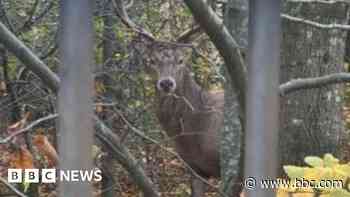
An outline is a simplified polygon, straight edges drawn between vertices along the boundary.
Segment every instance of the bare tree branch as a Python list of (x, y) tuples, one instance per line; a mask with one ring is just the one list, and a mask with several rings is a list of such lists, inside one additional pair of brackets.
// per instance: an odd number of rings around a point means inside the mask
[(35, 16), (35, 20), (34, 23), (45, 17), (46, 15), (54, 6), (57, 2), (53, 1), (49, 1), (49, 4), (45, 7), (41, 13), (40, 12), (36, 18)]
[[(213, 185), (204, 178), (199, 175), (195, 170), (191, 168), (189, 164), (188, 164), (183, 160), (179, 154), (164, 147), (161, 143), (154, 139), (146, 135), (144, 132), (137, 128), (132, 125), (118, 109), (116, 109), (116, 111), (126, 125), (137, 135), (143, 139), (144, 139), (156, 145), (166, 152), (171, 154), (173, 155), (180, 161), (184, 164), (185, 168), (189, 170), (192, 175), (200, 180), (207, 185), (215, 189), (219, 189)], [(222, 196), (226, 196), (224, 193), (219, 190), (217, 190), (220, 195)], [(181, 134), (177, 136), (175, 137), (180, 137), (181, 135)], [(192, 135), (196, 135), (194, 134), (189, 134)], [(171, 140), (174, 138), (170, 139)]]
[(115, 10), (115, 11), (121, 19), (123, 23), (127, 25), (128, 27), (132, 29), (136, 32), (152, 40), (155, 40), (155, 37), (149, 32), (145, 30), (133, 22), (128, 15), (124, 4), (123, 0), (112, 0), (113, 7)]
[[(97, 124), (97, 128), (98, 132), (94, 133), (97, 137), (109, 146), (110, 150), (118, 156), (113, 155), (131, 174), (135, 181), (141, 188), (145, 193), (146, 196), (157, 197), (159, 196), (154, 189), (153, 184), (148, 178), (145, 174), (142, 168), (141, 168), (136, 160), (120, 142), (119, 137), (112, 132), (108, 127), (106, 127), (102, 121), (95, 117)], [(0, 144), (7, 143), (16, 136), (24, 133), (28, 131), (35, 126), (45, 121), (53, 119), (58, 117), (58, 114), (51, 114), (51, 115), (41, 118), (33, 122), (24, 128), (3, 139), (0, 139)], [(147, 138), (150, 139), (152, 138)]]
[(150, 179), (147, 177), (144, 171), (137, 160), (133, 157), (121, 142), (118, 136), (111, 131), (102, 121), (95, 117), (96, 123), (97, 121), (96, 128), (99, 131), (94, 134), (103, 142), (104, 142), (113, 153), (111, 156), (118, 160), (123, 166), (131, 175), (131, 176), (144, 193), (145, 196), (152, 197), (159, 197), (159, 195)]
[(122, 0), (112, 0), (112, 2), (114, 9), (116, 13), (121, 19), (121, 20), (124, 24), (135, 32), (144, 37), (154, 42), (167, 44), (182, 47), (188, 47), (193, 48), (193, 46), (192, 44), (182, 43), (172, 42), (160, 40), (156, 39), (152, 33), (146, 30), (132, 21), (128, 15), (125, 7)]
[(45, 59), (53, 54), (57, 51), (58, 47), (58, 29), (53, 37), (53, 38), (47, 46), (46, 48), (41, 50), (40, 55), (38, 55), (40, 59), (44, 60)]
[[(221, 54), (224, 58), (231, 76), (234, 82), (234, 86), (240, 94), (240, 104), (244, 103), (244, 95), (246, 80), (246, 69), (238, 48), (236, 43), (218, 17), (213, 11), (203, 0), (185, 0), (186, 4), (190, 7), (195, 17), (202, 27), (209, 35)], [(60, 81), (56, 74), (54, 73), (38, 58), (1, 23), (0, 24), (0, 42), (4, 44), (7, 49), (11, 52), (27, 66), (32, 71), (40, 77), (54, 92), (58, 90)], [(349, 82), (350, 80), (350, 74), (346, 73), (339, 73), (316, 78), (298, 79), (285, 83), (280, 86), (281, 96), (298, 90), (314, 88), (318, 88), (329, 84)], [(138, 174), (130, 174), (137, 179)], [(109, 142), (110, 146), (114, 145)], [(133, 162), (131, 161), (123, 161), (126, 162)], [(105, 140), (109, 138), (104, 137)], [(141, 170), (140, 173), (144, 173)]]
[[(20, 41), (9, 31), (6, 28), (1, 22), (0, 24), (0, 43), (4, 44), (5, 47), (11, 52), (19, 59), (26, 63), (25, 64), (31, 71), (39, 76), (42, 80), (48, 84), (52, 91), (57, 92), (60, 82), (58, 76), (54, 73), (36, 56)], [(145, 194), (150, 194), (144, 196), (157, 197), (159, 196), (155, 190), (152, 182), (142, 182), (141, 177), (145, 176), (143, 169), (139, 167), (136, 171), (129, 172), (135, 180), (139, 180), (136, 183), (142, 190)], [(100, 124), (97, 125), (100, 127), (100, 132), (95, 133), (105, 132), (102, 134), (95, 134), (107, 140), (111, 137), (114, 137), (110, 139), (118, 139), (116, 135), (105, 128), (101, 126), (103, 122), (97, 118), (96, 119)], [(130, 164), (134, 164), (134, 161), (130, 160), (123, 160), (119, 162), (126, 162)], [(113, 143), (109, 143), (109, 147), (112, 148)], [(127, 150), (124, 146), (122, 150)], [(108, 136), (110, 137), (103, 137)]]
[(2, 46), (0, 46), (0, 64), (2, 65), (3, 69), (3, 75), (6, 88), (8, 91), (9, 96), (10, 98), (13, 102), (13, 106), (11, 110), (10, 110), (12, 121), (16, 121), (19, 116), (20, 109), (19, 106), (18, 102), (16, 101), (15, 90), (14, 85), (10, 83), (11, 81), (9, 73), (8, 54), (6, 49)]
[(48, 5), (36, 16), (34, 16), (36, 9), (37, 8), (33, 6), (33, 10), (30, 13), (30, 15), (27, 20), (16, 32), (20, 33), (24, 33), (22, 32), (29, 30), (32, 26), (33, 25), (37, 23), (43, 18), (45, 17), (47, 13), (51, 10), (56, 3), (55, 1), (50, 1)]
[(240, 115), (242, 120), (244, 120), (245, 114), (243, 108), (245, 105), (245, 94), (247, 79), (247, 73), (245, 64), (240, 51), (239, 47), (237, 43), (231, 35), (221, 20), (210, 6), (203, 0), (184, 0), (184, 1), (191, 11), (194, 17), (203, 29), (208, 35), (213, 43), (216, 47), (223, 58), (226, 64), (225, 65), (232, 80), (232, 86), (237, 94), (240, 108)]
[(287, 0), (287, 2), (298, 3), (315, 3), (326, 4), (330, 5), (340, 3), (350, 3), (350, 1), (348, 0)]
[(33, 23), (33, 17), (37, 9), (39, 4), (39, 0), (35, 0), (35, 1), (31, 9), (28, 13), (28, 16), (26, 20), (23, 24), (19, 29), (18, 32), (21, 32), (26, 29), (30, 29), (29, 28)]
[(286, 19), (292, 22), (301, 23), (315, 27), (322, 29), (335, 29), (346, 30), (350, 30), (350, 25), (335, 24), (323, 24), (313, 21), (297, 17), (292, 16), (285, 14), (281, 14), (281, 17), (284, 19)]
[(56, 74), (49, 69), (38, 57), (33, 54), (29, 48), (24, 45), (21, 41), (6, 28), (4, 24), (0, 23), (0, 42), (11, 52), (25, 65), (36, 74), (43, 80), (44, 84), (47, 84), (50, 88), (56, 92), (58, 89), (60, 80), (59, 79)]
[(301, 90), (324, 87), (326, 85), (350, 82), (350, 73), (334, 73), (336, 74), (332, 74), (319, 77), (312, 78), (296, 79), (290, 81), (280, 85), (279, 90), (280, 88), (280, 93), (283, 97), (284, 96), (292, 92), (293, 92)]
[(14, 32), (16, 34), (14, 26), (10, 20), (8, 16), (5, 8), (4, 7), (3, 1), (0, 1), (0, 6), (1, 14), (0, 16), (2, 21), (4, 21), (7, 25), (9, 27), (10, 31)]
[(17, 131), (7, 137), (3, 139), (0, 138), (0, 144), (8, 143), (10, 141), (15, 137), (18, 135), (22, 134), (28, 131), (34, 127), (38, 125), (43, 122), (54, 119), (58, 117), (58, 114), (50, 114), (50, 115), (43, 117), (34, 121), (28, 125), (24, 128)]
[(28, 197), (28, 196), (21, 192), (14, 186), (7, 182), (4, 178), (0, 177), (0, 182), (1, 182), (5, 185), (12, 191), (17, 195), (21, 197)]
[(193, 28), (189, 29), (184, 32), (180, 34), (176, 40), (176, 42), (184, 43), (188, 43), (192, 41), (192, 39), (191, 38), (198, 33), (201, 33), (201, 29), (199, 25), (195, 26)]
[(131, 8), (134, 4), (134, 0), (130, 0), (125, 6), (126, 11), (127, 10)]

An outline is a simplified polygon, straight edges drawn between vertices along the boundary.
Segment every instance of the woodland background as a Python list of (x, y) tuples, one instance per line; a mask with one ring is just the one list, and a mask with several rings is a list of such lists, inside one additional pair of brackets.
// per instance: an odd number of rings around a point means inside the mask
[[(142, 165), (147, 175), (154, 183), (158, 191), (164, 196), (189, 196), (189, 172), (174, 153), (171, 141), (160, 128), (154, 114), (155, 96), (154, 81), (145, 73), (141, 60), (134, 54), (135, 46), (132, 41), (136, 35), (135, 31), (126, 26), (118, 15), (111, 0), (100, 0), (95, 2), (94, 16), (95, 38), (95, 60), (96, 64), (94, 68), (95, 86), (94, 108), (96, 113), (112, 131), (119, 135), (123, 144)], [(56, 113), (56, 96), (39, 78), (26, 68), (24, 64), (0, 45), (0, 135), (4, 138), (21, 129), (27, 131), (9, 143), (0, 143), (0, 177), (6, 177), (9, 166), (20, 167), (47, 167), (56, 165), (56, 134), (55, 117), (49, 116)], [(298, 78), (316, 77), (334, 73), (347, 71), (350, 56), (349, 19), (349, 2), (343, 1), (328, 2), (288, 0), (283, 2), (283, 19), (281, 83)], [(350, 117), (350, 90), (345, 83), (314, 89), (298, 91), (281, 96), (280, 157), (282, 165), (304, 165), (304, 158), (309, 155), (322, 156), (326, 153), (331, 153), (344, 162), (350, 161), (349, 127)], [(193, 18), (192, 13), (181, 0), (158, 0), (136, 1), (131, 0), (124, 3), (131, 20), (153, 34), (158, 40), (192, 43), (195, 49), (187, 51), (188, 61), (193, 71), (193, 76), (202, 87), (209, 90), (230, 89), (223, 59), (208, 37)], [(0, 5), (0, 20), (46, 64), (54, 71), (58, 71), (58, 17), (59, 1), (39, 0), (1, 0)], [(140, 192), (128, 174), (112, 156), (106, 153), (103, 145), (96, 141), (93, 155), (96, 159), (96, 165), (104, 169), (104, 180), (102, 184), (95, 183), (95, 196), (139, 196)], [(238, 0), (212, 0), (210, 4), (237, 41), (244, 53), (247, 47), (247, 2)], [(240, 131), (237, 104), (227, 103), (225, 123), (223, 130), (222, 152), (235, 158), (232, 163), (223, 159), (223, 165), (232, 170), (223, 182), (229, 184), (232, 174), (238, 174), (238, 164)], [(53, 185), (22, 185), (28, 196), (56, 196)], [(207, 196), (221, 196), (218, 192), (219, 185), (217, 180), (211, 180)], [(0, 183), (0, 196), (11, 194), (10, 190)], [(235, 94), (227, 90), (228, 100), (235, 102)], [(221, 190), (226, 190), (224, 185)]]

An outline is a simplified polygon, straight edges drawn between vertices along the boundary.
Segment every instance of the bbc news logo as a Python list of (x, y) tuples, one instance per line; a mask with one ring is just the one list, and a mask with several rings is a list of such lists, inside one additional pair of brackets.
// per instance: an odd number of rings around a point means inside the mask
[(56, 181), (65, 182), (89, 182), (93, 181), (98, 182), (102, 180), (102, 171), (98, 168), (90, 170), (67, 170), (45, 169), (8, 169), (8, 183), (20, 183), (24, 182), (29, 183), (55, 183)]

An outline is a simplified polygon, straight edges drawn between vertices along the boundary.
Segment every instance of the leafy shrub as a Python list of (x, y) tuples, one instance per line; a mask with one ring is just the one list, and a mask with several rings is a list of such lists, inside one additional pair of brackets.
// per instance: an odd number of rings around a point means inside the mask
[(325, 154), (323, 158), (313, 156), (309, 156), (304, 159), (305, 163), (310, 166), (305, 167), (293, 166), (289, 165), (284, 167), (284, 169), (290, 179), (287, 184), (280, 185), (277, 194), (278, 197), (312, 197), (316, 196), (325, 197), (350, 197), (350, 163), (344, 164), (340, 163), (338, 159), (334, 157), (330, 154)]

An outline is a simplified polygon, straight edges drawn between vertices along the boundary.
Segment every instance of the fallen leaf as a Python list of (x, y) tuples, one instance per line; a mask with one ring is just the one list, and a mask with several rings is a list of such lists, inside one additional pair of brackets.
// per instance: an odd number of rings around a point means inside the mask
[(33, 169), (34, 167), (34, 162), (33, 157), (29, 150), (23, 146), (20, 147), (20, 148), (10, 155), (10, 164), (11, 168), (28, 169)]
[(34, 136), (33, 143), (37, 148), (39, 152), (40, 153), (45, 157), (48, 163), (48, 167), (53, 167), (57, 165), (58, 163), (58, 155), (56, 150), (53, 145), (49, 142), (48, 138), (44, 135), (39, 134), (39, 135)]

